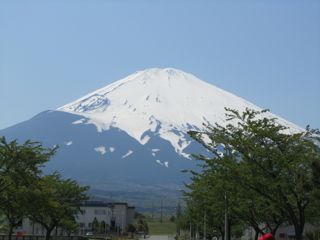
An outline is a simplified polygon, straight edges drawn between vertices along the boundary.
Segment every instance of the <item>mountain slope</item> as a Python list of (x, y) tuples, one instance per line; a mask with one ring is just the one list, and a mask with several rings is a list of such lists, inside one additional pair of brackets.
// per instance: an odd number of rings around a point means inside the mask
[[(158, 200), (160, 192), (163, 198), (168, 197), (168, 193), (177, 192), (183, 186), (183, 182), (188, 181), (188, 175), (180, 172), (185, 169), (195, 169), (197, 163), (188, 156), (192, 153), (199, 153), (204, 151), (201, 146), (190, 139), (186, 131), (192, 129), (201, 129), (204, 123), (214, 123), (225, 124), (225, 107), (236, 109), (242, 112), (246, 108), (261, 110), (260, 108), (243, 99), (205, 82), (190, 74), (174, 69), (149, 69), (137, 72), (55, 110), (41, 113), (29, 120), (0, 131), (0, 135), (13, 139), (17, 138), (21, 141), (28, 139), (40, 141), (47, 146), (59, 145), (60, 149), (54, 159), (47, 164), (45, 171), (50, 172), (56, 170), (60, 171), (65, 177), (71, 177), (84, 184), (89, 184), (96, 192), (108, 194), (113, 191), (120, 192), (132, 192), (136, 196), (140, 196), (142, 192), (156, 193)], [(299, 127), (279, 117), (279, 122), (289, 127), (289, 131), (302, 131)], [(266, 113), (271, 117), (277, 117), (270, 113)]]

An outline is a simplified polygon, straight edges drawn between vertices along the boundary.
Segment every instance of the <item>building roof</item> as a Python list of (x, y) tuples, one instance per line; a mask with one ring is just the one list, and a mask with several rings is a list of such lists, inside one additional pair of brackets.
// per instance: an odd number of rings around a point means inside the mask
[(129, 208), (134, 208), (136, 207), (130, 206), (128, 206), (128, 203), (122, 202), (112, 202), (112, 203), (104, 201), (92, 200), (88, 200), (90, 201), (86, 201), (80, 206), (91, 207), (112, 207), (116, 205), (124, 205), (128, 207)]
[(91, 207), (110, 207), (112, 206), (111, 203), (102, 201), (86, 201), (80, 206)]
[(128, 206), (128, 203), (122, 202), (114, 202), (110, 204), (115, 205), (124, 205)]

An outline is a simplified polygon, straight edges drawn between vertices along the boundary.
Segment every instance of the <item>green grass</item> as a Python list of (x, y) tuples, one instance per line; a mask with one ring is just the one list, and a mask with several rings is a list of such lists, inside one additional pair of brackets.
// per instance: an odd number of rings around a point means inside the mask
[(148, 225), (149, 229), (149, 235), (174, 235), (176, 232), (176, 225), (174, 222), (166, 221), (161, 222), (157, 220), (147, 220)]

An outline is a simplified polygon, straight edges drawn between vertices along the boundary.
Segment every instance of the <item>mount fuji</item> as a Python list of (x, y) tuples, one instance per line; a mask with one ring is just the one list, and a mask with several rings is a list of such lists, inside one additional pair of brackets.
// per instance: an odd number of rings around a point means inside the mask
[[(4, 135), (9, 139), (16, 139), (23, 141), (28, 139), (40, 141), (46, 146), (60, 145), (58, 153), (45, 167), (46, 172), (57, 170), (64, 176), (76, 179), (82, 183), (90, 185), (96, 190), (96, 194), (100, 194), (104, 191), (141, 192), (151, 192), (156, 189), (161, 190), (156, 192), (178, 191), (189, 177), (180, 170), (196, 168), (196, 162), (190, 158), (190, 154), (203, 151), (200, 145), (192, 141), (187, 134), (187, 130), (199, 130), (203, 128), (203, 123), (214, 123), (225, 124), (225, 107), (243, 111), (247, 108), (261, 110), (255, 105), (224, 90), (207, 83), (188, 73), (170, 68), (161, 69), (155, 68), (137, 72), (52, 111), (45, 111), (26, 121), (0, 131), (0, 135)], [(301, 131), (301, 128), (271, 113), (266, 113), (271, 117), (277, 118), (280, 123), (288, 126), (290, 131)]]

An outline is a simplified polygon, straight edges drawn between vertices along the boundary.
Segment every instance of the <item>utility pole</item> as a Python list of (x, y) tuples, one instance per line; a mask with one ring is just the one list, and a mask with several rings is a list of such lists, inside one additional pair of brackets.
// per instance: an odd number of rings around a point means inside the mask
[(152, 219), (154, 219), (154, 204), (152, 200)]
[[(180, 199), (179, 199), (176, 211), (176, 219), (178, 220), (180, 218), (181, 214), (181, 210)], [(180, 229), (179, 224), (176, 224), (176, 230), (177, 236), (180, 236)]]
[(189, 239), (192, 240), (192, 224), (190, 221), (189, 235)]
[(163, 202), (161, 199), (161, 212), (160, 221), (162, 224), (163, 220), (163, 211), (162, 213), (163, 209)]

